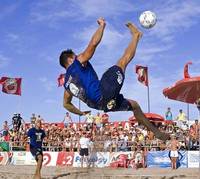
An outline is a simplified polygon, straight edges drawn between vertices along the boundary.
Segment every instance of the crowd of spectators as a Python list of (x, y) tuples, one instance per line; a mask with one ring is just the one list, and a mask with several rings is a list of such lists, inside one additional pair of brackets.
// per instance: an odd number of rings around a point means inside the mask
[[(28, 139), (26, 134), (29, 128), (33, 127), (36, 120), (39, 119), (43, 121), (42, 127), (45, 131), (47, 137), (45, 138), (43, 143), (44, 147), (44, 151), (77, 151), (79, 140), (83, 133), (86, 133), (88, 138), (92, 141), (96, 151), (107, 151), (111, 152), (120, 151), (139, 151), (137, 150), (149, 151), (166, 150), (167, 146), (165, 142), (155, 138), (154, 134), (143, 126), (135, 122), (128, 121), (118, 122), (109, 122), (110, 120), (108, 114), (104, 113), (103, 114), (97, 113), (95, 117), (91, 114), (87, 115), (83, 123), (74, 123), (69, 113), (67, 112), (64, 118), (64, 120), (59, 123), (46, 123), (39, 115), (31, 114), (30, 122), (26, 123), (19, 114), (14, 114), (12, 121), (12, 126), (9, 126), (6, 120), (3, 125), (3, 130), (1, 133), (0, 140), (10, 142), (12, 150), (28, 150)], [(166, 121), (154, 123), (160, 130), (170, 134), (174, 134), (180, 143), (180, 149), (185, 150), (197, 150), (198, 148), (200, 126), (197, 119), (190, 126), (182, 110), (179, 111), (179, 115), (175, 118), (173, 118), (169, 107), (165, 115)]]

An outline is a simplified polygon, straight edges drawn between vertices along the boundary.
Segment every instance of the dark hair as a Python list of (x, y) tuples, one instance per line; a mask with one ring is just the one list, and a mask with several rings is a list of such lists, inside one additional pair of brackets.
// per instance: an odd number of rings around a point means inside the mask
[(68, 50), (62, 51), (62, 52), (59, 59), (60, 63), (61, 66), (65, 68), (67, 67), (65, 66), (67, 61), (67, 58), (71, 57), (75, 54), (74, 53), (71, 49), (66, 49)]

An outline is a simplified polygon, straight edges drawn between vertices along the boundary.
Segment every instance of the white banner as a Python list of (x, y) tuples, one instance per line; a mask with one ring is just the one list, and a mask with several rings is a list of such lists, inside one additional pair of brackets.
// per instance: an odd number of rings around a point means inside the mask
[(26, 153), (28, 152), (22, 151), (20, 152), (13, 152), (12, 161), (11, 159), (11, 164), (16, 165), (25, 165), (26, 157)]
[(111, 153), (107, 152), (99, 152), (95, 153), (91, 153), (89, 157), (89, 162), (92, 167), (93, 162), (94, 164), (94, 166), (97, 167), (101, 168), (109, 166), (109, 162), (110, 164), (109, 159), (110, 155), (109, 154)]
[(58, 152), (43, 152), (43, 166), (56, 166), (57, 159), (58, 155)]
[[(74, 158), (73, 163), (73, 167), (81, 167), (81, 157), (78, 152), (74, 152)], [(86, 161), (84, 159), (83, 166), (84, 167), (88, 166), (87, 165)]]
[(36, 165), (35, 157), (32, 156), (31, 152), (26, 152), (26, 156), (25, 165)]
[(200, 158), (199, 151), (188, 151), (188, 168), (198, 168), (199, 166)]

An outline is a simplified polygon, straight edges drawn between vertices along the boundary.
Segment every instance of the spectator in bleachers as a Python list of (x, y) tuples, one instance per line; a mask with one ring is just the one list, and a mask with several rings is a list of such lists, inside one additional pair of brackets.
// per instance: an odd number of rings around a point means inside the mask
[(4, 121), (3, 128), (3, 134), (2, 134), (4, 142), (5, 141), (9, 141), (9, 129), (8, 122), (6, 121)]
[(14, 113), (13, 117), (12, 118), (13, 129), (17, 129), (18, 120), (17, 113)]
[(18, 113), (17, 116), (17, 132), (20, 128), (23, 120), (23, 123), (25, 123), (23, 119), (24, 118), (22, 118), (20, 113)]
[(197, 137), (197, 139), (199, 135), (200, 125), (198, 122), (198, 120), (195, 120), (195, 123), (193, 124), (192, 125), (195, 132), (195, 134)]
[[(70, 144), (67, 151), (77, 151), (77, 146), (79, 142), (80, 136), (85, 132), (97, 143), (99, 143), (98, 148), (99, 151), (104, 151), (104, 146), (107, 135), (111, 142), (110, 148), (105, 149), (108, 151), (136, 151), (137, 145), (141, 145), (146, 150), (164, 150), (165, 148), (164, 144), (159, 140), (155, 139), (155, 137), (153, 133), (137, 123), (111, 122), (107, 122), (99, 128), (95, 126), (95, 121), (93, 128), (89, 125), (85, 124), (81, 124), (80, 128), (73, 127), (78, 124), (75, 123), (64, 128), (56, 123), (47, 123), (42, 126), (44, 130), (45, 128), (47, 138), (44, 142), (44, 146), (47, 150), (56, 151), (60, 151), (65, 150), (65, 138), (69, 139)], [(194, 121), (196, 122), (191, 126), (190, 130), (182, 124), (181, 128), (175, 123), (169, 124), (161, 123), (158, 125), (160, 130), (166, 132), (170, 134), (176, 134), (180, 143), (182, 149), (190, 149), (197, 150), (198, 144), (198, 126), (198, 121)], [(20, 148), (23, 148), (25, 142), (23, 137), (31, 125), (24, 125), (26, 126), (21, 125), (19, 131), (15, 128), (9, 130), (10, 141), (12, 142), (13, 150)], [(129, 128), (125, 127), (125, 125), (129, 125)], [(22, 139), (23, 143), (20, 143)]]
[(166, 120), (171, 121), (173, 120), (172, 111), (171, 113), (171, 109), (172, 108), (168, 107), (166, 112), (165, 115)]
[(187, 116), (186, 115), (181, 108), (179, 111), (179, 113), (176, 118), (178, 128), (179, 127), (181, 127), (183, 123), (183, 121), (186, 121), (187, 120)]
[(61, 122), (63, 122), (65, 127), (67, 127), (71, 124), (73, 123), (71, 116), (68, 111), (67, 113), (66, 111), (66, 115), (64, 117), (63, 121)]
[(97, 128), (99, 130), (101, 127), (102, 121), (102, 117), (98, 111), (96, 116), (94, 116), (94, 120)]
[(103, 127), (106, 123), (110, 122), (109, 121), (109, 115), (106, 113), (104, 113), (101, 115)]
[(31, 123), (31, 127), (34, 127), (35, 126), (35, 122), (37, 118), (36, 117), (35, 113), (33, 113), (30, 119)]
[(41, 115), (38, 115), (36, 119), (41, 121), (43, 125), (44, 121), (45, 122), (43, 118), (42, 119)]

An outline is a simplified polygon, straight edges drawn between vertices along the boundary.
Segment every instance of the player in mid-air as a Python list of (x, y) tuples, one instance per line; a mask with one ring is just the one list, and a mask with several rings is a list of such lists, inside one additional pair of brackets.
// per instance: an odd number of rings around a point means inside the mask
[[(63, 104), (66, 109), (74, 114), (83, 115), (87, 114), (90, 111), (81, 111), (76, 107), (72, 103), (72, 98), (73, 96), (77, 97), (85, 103), (90, 107), (98, 110), (102, 110), (106, 112), (113, 111), (133, 111), (137, 121), (145, 126), (150, 130), (153, 131), (156, 137), (162, 140), (166, 140), (170, 137), (166, 134), (161, 132), (153, 125), (152, 125), (148, 119), (146, 119), (139, 105), (136, 101), (129, 99), (124, 98), (120, 91), (122, 87), (124, 81), (125, 75), (125, 71), (127, 66), (133, 58), (135, 54), (137, 45), (142, 35), (135, 25), (129, 22), (126, 25), (129, 29), (131, 33), (131, 40), (129, 44), (121, 58), (117, 61), (116, 65), (112, 66), (105, 72), (100, 81), (89, 60), (92, 58), (96, 48), (100, 42), (102, 38), (106, 24), (105, 20), (102, 17), (97, 20), (99, 26), (89, 43), (86, 49), (81, 54), (77, 55), (70, 49), (63, 51), (60, 56), (60, 65), (66, 69), (66, 73), (64, 87), (65, 87), (64, 98), (64, 102)], [(103, 53), (102, 56), (103, 59)]]
[(43, 155), (42, 144), (43, 140), (46, 135), (45, 136), (45, 132), (42, 128), (41, 130), (41, 120), (37, 119), (35, 123), (35, 127), (31, 127), (33, 128), (29, 129), (28, 134), (27, 134), (30, 139), (30, 151), (33, 156), (34, 156), (37, 163), (36, 169), (34, 177), (34, 179), (41, 179), (41, 171), (43, 159)]

